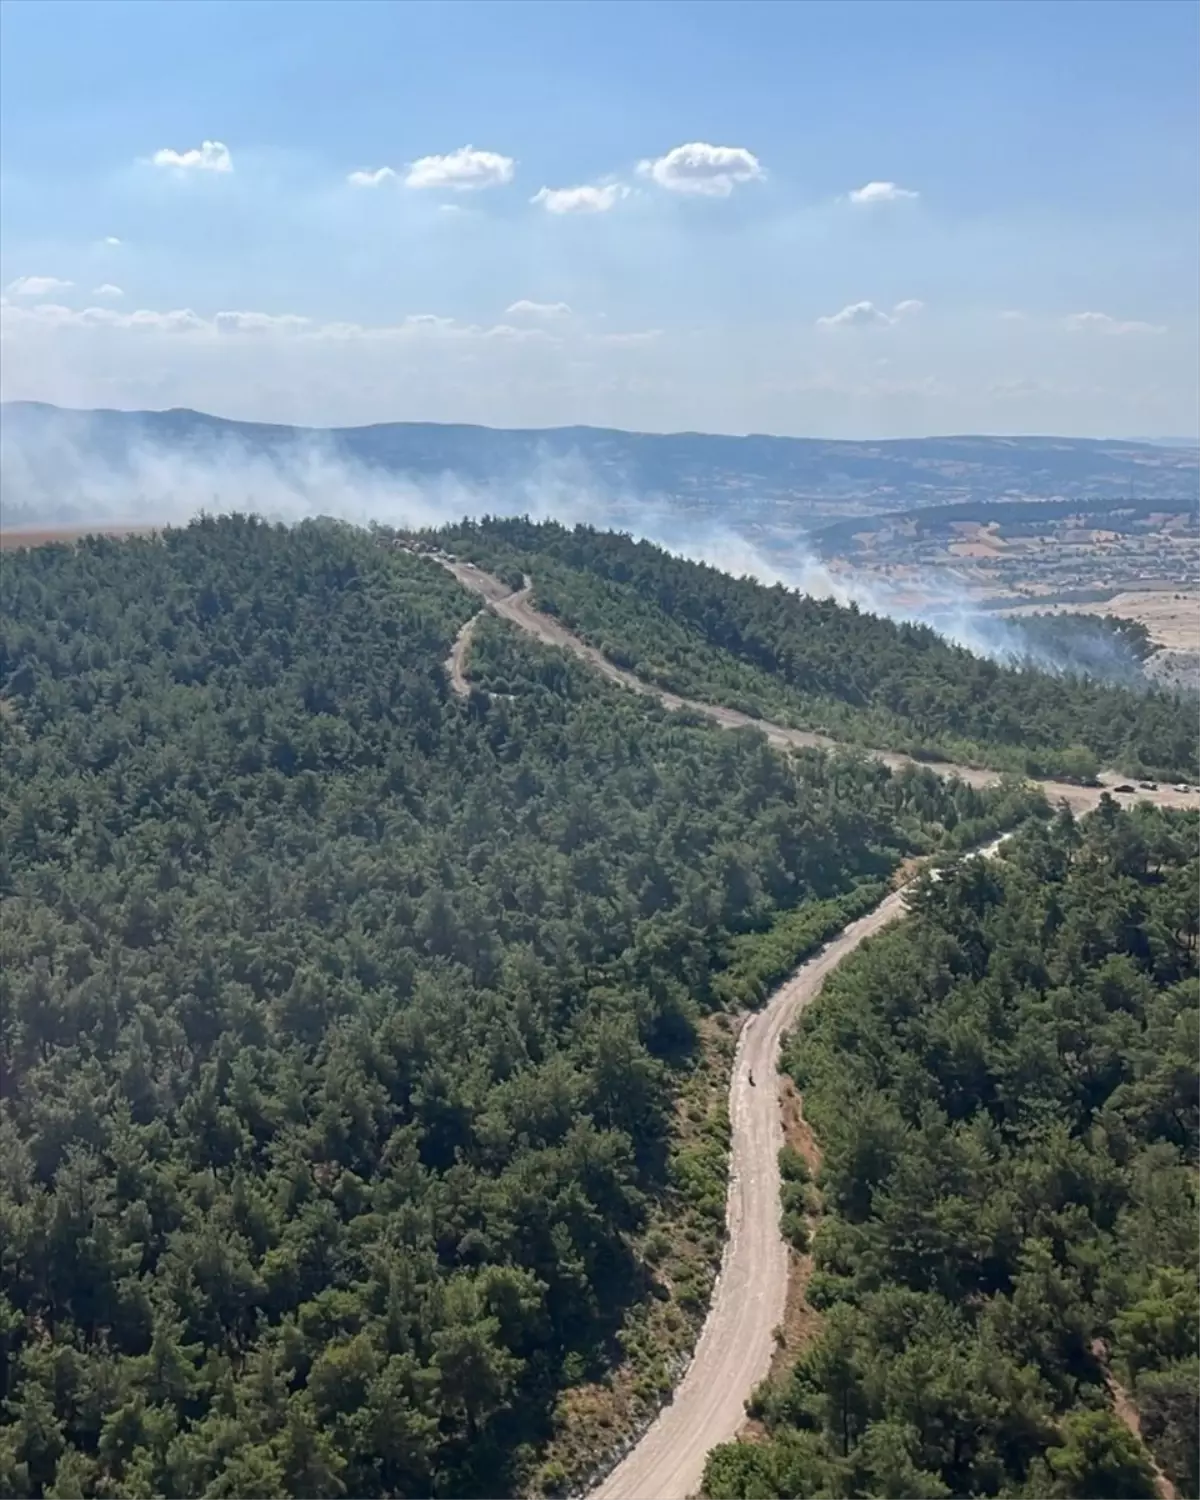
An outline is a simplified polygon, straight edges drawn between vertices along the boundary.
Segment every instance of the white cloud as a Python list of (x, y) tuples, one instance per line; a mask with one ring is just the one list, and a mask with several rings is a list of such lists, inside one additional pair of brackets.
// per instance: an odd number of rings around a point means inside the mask
[(737, 184), (764, 179), (765, 173), (757, 157), (744, 147), (717, 146), (701, 142), (694, 142), (675, 147), (660, 158), (644, 160), (638, 164), (638, 172), (669, 191), (686, 194), (720, 197), (728, 197)]
[(433, 314), (414, 314), (406, 317), (402, 322), (405, 327), (438, 331), (451, 331), (457, 326), (455, 318)]
[[(347, 322), (321, 322), (293, 313), (272, 314), (252, 311), (220, 311), (206, 319), (188, 308), (163, 312), (143, 309), (124, 313), (100, 305), (78, 310), (51, 303), (24, 306), (0, 301), (0, 316), (8, 333), (19, 333), (22, 329), (55, 332), (152, 332), (183, 335), (202, 340), (253, 338), (256, 347), (320, 343), (353, 343), (427, 346), (435, 344), (475, 351), (506, 344), (561, 346), (565, 339), (545, 324), (572, 330), (572, 312), (566, 303), (515, 302), (506, 312), (510, 320), (487, 326), (432, 313), (411, 314), (394, 324), (367, 325)], [(647, 343), (659, 337), (658, 329), (640, 333), (596, 335), (575, 324), (569, 340), (578, 347)]]
[(819, 317), (816, 321), (817, 326), (827, 328), (883, 326), (890, 326), (894, 319), (871, 302), (865, 300), (848, 305), (835, 314)]
[(548, 212), (556, 215), (598, 213), (609, 211), (622, 199), (628, 196), (630, 189), (620, 182), (600, 185), (583, 185), (557, 189), (552, 189), (544, 186), (531, 198), (531, 202), (541, 206)]
[(113, 299), (121, 298), (124, 294), (122, 288), (111, 283), (104, 283), (93, 288), (91, 294), (95, 296)]
[(1086, 311), (1067, 316), (1064, 320), (1064, 326), (1072, 332), (1093, 331), (1114, 335), (1139, 334), (1159, 334), (1165, 332), (1165, 327), (1138, 320), (1120, 320), (1102, 312)]
[(27, 309), (9, 304), (0, 308), (5, 324), (11, 327), (38, 326), (54, 329), (88, 329), (107, 328), (127, 330), (156, 330), (166, 332), (192, 332), (213, 331), (214, 327), (188, 308), (163, 312), (143, 309), (127, 313), (120, 313), (110, 308), (90, 307), (80, 310), (53, 303), (40, 303)]
[(872, 181), (859, 188), (851, 191), (848, 195), (850, 203), (864, 205), (896, 202), (903, 200), (913, 200), (919, 197), (918, 192), (900, 187), (896, 183), (888, 181)]
[[(167, 332), (196, 333), (209, 330), (212, 325), (207, 323), (190, 309), (180, 309), (164, 312), (139, 310), (127, 315), (109, 314), (103, 321), (113, 321), (116, 326)], [(106, 310), (86, 309), (84, 316), (91, 314), (97, 315)]]
[(912, 298), (902, 300), (894, 305), (890, 314), (867, 299), (848, 305), (835, 314), (818, 317), (815, 324), (819, 328), (875, 327), (890, 327), (923, 311), (926, 303), (918, 299)]
[(111, 247), (119, 247), (122, 243), (121, 238), (110, 235), (103, 237), (101, 242), (104, 246)]
[(227, 147), (219, 141), (204, 140), (199, 148), (193, 148), (180, 152), (167, 147), (156, 151), (151, 159), (154, 165), (166, 168), (224, 173), (232, 172), (233, 166), (231, 155)]
[(1018, 310), (1011, 309), (1007, 310), (1002, 310), (999, 314), (1000, 320), (1011, 322), (1022, 322), (1027, 321), (1028, 316), (1024, 311)]
[(396, 179), (397, 173), (390, 167), (384, 166), (374, 170), (357, 170), (350, 173), (347, 178), (348, 183), (356, 187), (375, 187)]
[(508, 184), (513, 178), (516, 164), (512, 158), (490, 151), (478, 150), (468, 144), (448, 154), (425, 156), (411, 163), (404, 180), (406, 186), (415, 189), (446, 188), (456, 191), (468, 191)]
[[(559, 343), (560, 339), (541, 328), (521, 328), (506, 324), (499, 324), (482, 331), (482, 336), (487, 339), (514, 342), (538, 342)], [(479, 334), (481, 330), (470, 328), (463, 331), (471, 334)]]
[(507, 316), (523, 317), (543, 320), (569, 317), (572, 311), (569, 305), (564, 302), (542, 303), (525, 299), (521, 299), (510, 305), (505, 311)]
[(11, 294), (22, 297), (39, 297), (55, 292), (68, 289), (73, 286), (73, 282), (50, 276), (27, 275), (16, 279), (8, 285), (7, 290)]
[(604, 334), (597, 336), (596, 342), (606, 346), (625, 347), (636, 347), (654, 343), (662, 337), (663, 333), (662, 329), (649, 329), (647, 330)]
[(223, 311), (216, 314), (214, 324), (218, 333), (263, 333), (275, 331), (297, 331), (309, 325), (310, 319), (294, 314), (271, 315), (259, 312)]

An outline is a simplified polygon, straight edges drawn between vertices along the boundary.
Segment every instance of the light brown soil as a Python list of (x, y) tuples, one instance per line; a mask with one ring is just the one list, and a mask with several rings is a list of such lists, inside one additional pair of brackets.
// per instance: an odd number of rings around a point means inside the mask
[[(764, 1080), (775, 1078), (781, 1036), (819, 992), (828, 974), (866, 938), (904, 915), (902, 891), (888, 896), (873, 912), (851, 924), (777, 990), (764, 1009), (748, 1019), (740, 1035), (730, 1085), (731, 1143), (726, 1242), (722, 1268), (693, 1360), (670, 1401), (641, 1440), (592, 1494), (595, 1500), (685, 1500), (699, 1490), (709, 1448), (736, 1437), (745, 1420), (745, 1400), (770, 1371), (776, 1350), (775, 1330), (787, 1317), (790, 1253), (781, 1236), (778, 1154), (783, 1142), (783, 1127), (776, 1090), (750, 1084), (751, 1073)], [(802, 1313), (797, 1304), (795, 1315), (798, 1336)]]
[[(1112, 1400), (1114, 1413), (1131, 1434), (1145, 1446), (1140, 1427), (1140, 1416), (1130, 1394), (1114, 1375), (1108, 1362), (1108, 1350), (1103, 1340), (1093, 1340), (1092, 1352), (1100, 1362), (1104, 1372), (1105, 1382)], [(1161, 1469), (1147, 1446), (1146, 1451), (1154, 1473), (1159, 1500), (1178, 1500), (1178, 1493), (1173, 1483)]]
[(1039, 613), (1077, 613), (1101, 616), (1111, 615), (1144, 624), (1154, 642), (1168, 649), (1186, 651), (1200, 651), (1200, 593), (1189, 593), (1176, 590), (1146, 590), (1121, 593), (1108, 600), (1078, 604), (1034, 605), (1016, 607), (1001, 613), (1015, 616)]
[(160, 528), (155, 526), (139, 525), (119, 525), (113, 526), (94, 525), (74, 527), (0, 529), (0, 551), (8, 551), (59, 543), (70, 543), (95, 535), (117, 538), (155, 534)]
[(469, 696), (471, 689), (465, 671), (466, 658), (472, 637), (481, 615), (476, 614), (462, 626), (457, 634), (450, 653), (445, 664), (452, 691), (458, 696), (465, 698)]
[[(792, 1248), (789, 1255), (788, 1285), (784, 1317), (768, 1377), (771, 1382), (786, 1377), (802, 1348), (818, 1334), (821, 1324), (821, 1316), (807, 1301), (807, 1289), (814, 1267), (814, 1258), (810, 1251), (802, 1254)], [(813, 1131), (804, 1116), (802, 1098), (790, 1076), (782, 1073), (779, 1078), (779, 1099), (784, 1141), (805, 1159), (814, 1182), (821, 1167), (822, 1153)], [(741, 1437), (748, 1435), (744, 1427)]]

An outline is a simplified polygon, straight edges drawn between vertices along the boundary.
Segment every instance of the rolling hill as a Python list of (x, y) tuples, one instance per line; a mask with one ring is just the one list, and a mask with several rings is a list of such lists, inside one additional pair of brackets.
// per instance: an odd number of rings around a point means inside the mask
[(1200, 453), (1143, 443), (1052, 437), (958, 436), (859, 442), (753, 435), (639, 433), (586, 427), (522, 430), (407, 422), (348, 428), (317, 429), (239, 422), (186, 409), (160, 411), (72, 410), (18, 401), (0, 407), (5, 476), (3, 498), (8, 526), (88, 519), (79, 504), (97, 470), (133, 477), (145, 508), (137, 519), (162, 519), (149, 512), (172, 499), (168, 475), (146, 457), (184, 459), (193, 464), (253, 459), (291, 468), (304, 455), (423, 482), (448, 475), (502, 502), (507, 490), (550, 468), (588, 482), (614, 499), (655, 497), (730, 519), (805, 522), (824, 517), (1002, 498), (1177, 498), (1196, 494)]

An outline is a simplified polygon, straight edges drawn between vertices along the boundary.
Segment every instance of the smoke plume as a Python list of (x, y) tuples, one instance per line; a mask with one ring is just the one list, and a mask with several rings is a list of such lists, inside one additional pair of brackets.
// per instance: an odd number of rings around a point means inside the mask
[[(349, 458), (316, 432), (254, 451), (224, 432), (178, 447), (151, 440), (113, 444), (80, 413), (71, 413), (70, 426), (52, 421), (43, 427), (5, 422), (0, 428), (0, 520), (6, 528), (177, 526), (202, 513), (254, 512), (270, 520), (291, 523), (320, 516), (403, 529), (431, 528), (482, 515), (527, 517), (626, 532), (693, 561), (895, 619), (927, 625), (976, 654), (1053, 671), (1078, 670), (1078, 665), (1033, 640), (1021, 625), (974, 608), (962, 596), (947, 595), (947, 579), (931, 577), (919, 592), (940, 600), (936, 606), (914, 606), (868, 574), (830, 570), (809, 548), (799, 528), (785, 546), (765, 551), (730, 519), (683, 506), (667, 497), (628, 493), (598, 481), (581, 460), (545, 455), (522, 477), (489, 484), (467, 482), (455, 475), (408, 477)], [(1126, 647), (1097, 630), (1088, 671), (1144, 683), (1139, 661)]]

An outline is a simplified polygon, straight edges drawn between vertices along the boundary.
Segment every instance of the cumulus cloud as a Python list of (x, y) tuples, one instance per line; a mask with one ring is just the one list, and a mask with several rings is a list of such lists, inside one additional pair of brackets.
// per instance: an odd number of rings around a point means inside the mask
[(190, 333), (215, 331), (215, 324), (204, 320), (188, 308), (162, 312), (145, 309), (122, 313), (110, 308), (95, 306), (79, 310), (53, 303), (40, 303), (32, 307), (18, 307), (11, 304), (0, 306), (0, 314), (6, 329), (34, 326), (52, 330), (89, 329), (114, 329)]
[(110, 307), (94, 306), (79, 310), (53, 303), (20, 305), (0, 299), (0, 319), (7, 335), (20, 335), (22, 331), (77, 337), (125, 334), (186, 335), (191, 343), (253, 339), (255, 347), (327, 344), (393, 345), (397, 347), (437, 345), (471, 352), (504, 345), (559, 346), (569, 344), (579, 349), (643, 345), (660, 338), (660, 330), (597, 335), (575, 319), (568, 304), (519, 301), (507, 308), (505, 321), (492, 325), (472, 323), (433, 313), (412, 314), (393, 324), (368, 325), (349, 322), (322, 322), (292, 313), (273, 314), (253, 311), (220, 311), (206, 318), (189, 309), (120, 312)]
[(1067, 316), (1064, 320), (1064, 326), (1072, 332), (1093, 331), (1113, 335), (1144, 334), (1159, 334), (1166, 331), (1162, 326), (1139, 320), (1121, 320), (1102, 312), (1086, 311)]
[(520, 299), (505, 309), (506, 316), (511, 316), (544, 320), (550, 320), (569, 317), (572, 311), (569, 305), (564, 302), (545, 303), (524, 299)]
[(925, 306), (924, 302), (918, 299), (911, 298), (902, 300), (894, 305), (890, 314), (870, 301), (864, 300), (848, 305), (835, 314), (818, 317), (815, 325), (820, 328), (877, 327), (890, 327), (921, 312)]
[[(519, 327), (507, 324), (499, 324), (482, 331), (482, 336), (487, 339), (514, 342), (535, 342), (560, 343), (560, 339), (541, 328)], [(471, 332), (477, 333), (481, 331), (473, 328)]]
[(514, 179), (515, 163), (513, 158), (467, 145), (447, 154), (422, 157), (410, 164), (404, 180), (405, 186), (415, 189), (449, 189), (455, 191), (468, 191), (509, 184)]
[[(183, 309), (160, 312), (142, 309), (126, 315), (112, 315), (112, 319), (118, 326), (167, 332), (186, 333), (204, 332), (211, 326), (190, 309)], [(98, 314), (102, 310), (89, 308), (85, 313)]]
[(111, 299), (115, 299), (123, 297), (124, 293), (122, 288), (111, 283), (104, 283), (93, 288), (91, 295)]
[(851, 190), (848, 196), (850, 202), (861, 205), (879, 204), (918, 199), (919, 192), (904, 188), (891, 181), (872, 181), (857, 189)]
[(395, 180), (398, 174), (390, 167), (384, 166), (373, 170), (357, 170), (350, 173), (347, 178), (348, 183), (356, 187), (377, 187), (386, 182)]
[(231, 155), (226, 145), (218, 141), (204, 140), (199, 147), (185, 150), (181, 152), (170, 148), (164, 148), (155, 152), (151, 159), (154, 166), (182, 170), (227, 173), (232, 172), (233, 166)]
[(293, 314), (273, 315), (259, 312), (223, 311), (217, 313), (213, 321), (218, 333), (264, 333), (278, 331), (298, 330), (308, 326), (310, 322), (308, 318)]
[(674, 148), (661, 157), (640, 161), (638, 172), (666, 190), (684, 194), (718, 197), (729, 197), (736, 185), (764, 179), (765, 173), (758, 158), (745, 147), (718, 146), (701, 142), (692, 142)]
[(13, 295), (23, 297), (37, 297), (68, 289), (73, 286), (73, 282), (50, 276), (27, 275), (16, 279), (8, 285), (7, 292)]
[(543, 186), (530, 200), (533, 204), (542, 206), (546, 212), (557, 215), (601, 213), (609, 211), (622, 199), (628, 196), (630, 189), (619, 182), (599, 185), (584, 185), (555, 189)]
[(101, 242), (105, 247), (119, 247), (122, 243), (120, 238), (112, 235), (104, 236)]
[(816, 318), (817, 327), (830, 328), (890, 326), (893, 320), (889, 315), (870, 301), (864, 300), (845, 306), (837, 313)]

